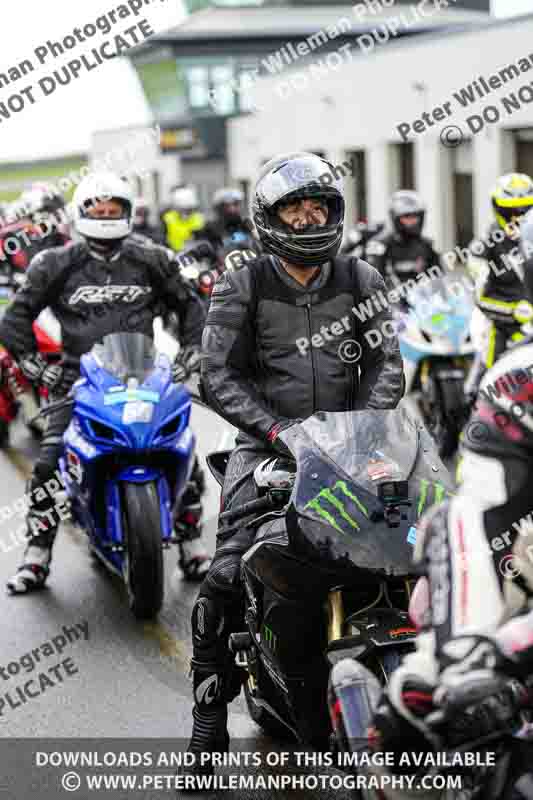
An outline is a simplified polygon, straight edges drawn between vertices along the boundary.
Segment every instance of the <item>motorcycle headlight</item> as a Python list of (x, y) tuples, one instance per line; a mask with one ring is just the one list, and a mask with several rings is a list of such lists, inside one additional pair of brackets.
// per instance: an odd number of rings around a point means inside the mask
[(189, 411), (184, 412), (179, 412), (165, 421), (159, 428), (156, 435), (156, 440), (165, 440), (178, 437), (185, 429), (188, 423)]
[(82, 433), (86, 439), (103, 444), (118, 444), (126, 446), (129, 444), (121, 432), (114, 428), (95, 419), (86, 417), (82, 419), (77, 419)]

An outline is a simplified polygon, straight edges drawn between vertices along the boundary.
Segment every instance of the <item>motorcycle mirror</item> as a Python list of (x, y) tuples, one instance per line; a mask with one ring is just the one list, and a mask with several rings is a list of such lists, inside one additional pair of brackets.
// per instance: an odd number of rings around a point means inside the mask
[(231, 453), (231, 449), (227, 451), (220, 451), (208, 454), (206, 460), (207, 465), (211, 473), (219, 485), (223, 486), (225, 474)]

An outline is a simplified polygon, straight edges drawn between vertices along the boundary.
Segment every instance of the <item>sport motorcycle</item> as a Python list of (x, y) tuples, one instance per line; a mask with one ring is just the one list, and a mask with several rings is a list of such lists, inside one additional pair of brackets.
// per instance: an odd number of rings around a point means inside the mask
[[(452, 482), (428, 433), (400, 407), (389, 411), (320, 412), (279, 434), (293, 455), (293, 462), (273, 455), (255, 469), (258, 498), (221, 514), (219, 535), (222, 539), (246, 524), (256, 528), (255, 542), (242, 558), (242, 576), (245, 593), (245, 627), (230, 637), (230, 647), (245, 676), (244, 693), (251, 718), (268, 733), (319, 746), (328, 745), (332, 729), (328, 700), (328, 679), (333, 665), (347, 656), (359, 659), (383, 684), (413, 643), (416, 632), (408, 617), (407, 609), (414, 582), (411, 565), (419, 518), (429, 505), (442, 499), (452, 492)], [(208, 455), (208, 466), (221, 484), (229, 453), (222, 452)]]
[(422, 282), (407, 293), (407, 309), (397, 315), (397, 329), (406, 378), (406, 394), (414, 395), (423, 420), (438, 444), (441, 457), (446, 458), (451, 457), (457, 449), (460, 433), (468, 418), (470, 407), (464, 388), (465, 380), (473, 362), (475, 350), (470, 331), (473, 308), (472, 289), (467, 280), (445, 276)]
[(170, 360), (164, 355), (157, 355), (151, 339), (139, 333), (117, 333), (106, 336), (81, 358), (81, 376), (73, 386), (72, 397), (49, 406), (43, 413), (47, 414), (61, 406), (72, 405), (72, 418), (63, 438), (63, 453), (60, 459), (60, 472), (74, 520), (87, 534), (91, 551), (112, 572), (121, 577), (127, 588), (130, 607), (138, 619), (154, 618), (162, 606), (164, 582), (163, 549), (181, 541), (174, 533), (173, 510), (183, 494), (192, 469), (195, 439), (190, 427), (191, 397), (185, 386), (173, 384)]

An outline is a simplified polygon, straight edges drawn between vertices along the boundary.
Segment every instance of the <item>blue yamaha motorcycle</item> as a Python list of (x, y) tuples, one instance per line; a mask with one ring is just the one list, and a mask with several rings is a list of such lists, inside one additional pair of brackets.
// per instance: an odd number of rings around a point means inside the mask
[(155, 353), (152, 340), (139, 333), (115, 333), (107, 336), (81, 359), (81, 377), (73, 386), (73, 413), (71, 422), (64, 435), (64, 451), (60, 461), (60, 468), (74, 519), (88, 534), (91, 550), (110, 570), (120, 576), (126, 584), (131, 609), (138, 619), (154, 618), (162, 606), (164, 585), (163, 549), (178, 541), (173, 533), (172, 509), (180, 501), (192, 468), (195, 439), (189, 426), (191, 398), (185, 386), (173, 384), (168, 357)]

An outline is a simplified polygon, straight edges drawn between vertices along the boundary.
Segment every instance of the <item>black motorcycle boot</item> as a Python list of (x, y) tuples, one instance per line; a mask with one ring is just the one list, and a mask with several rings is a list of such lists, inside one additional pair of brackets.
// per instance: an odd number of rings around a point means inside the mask
[(228, 711), (228, 704), (224, 697), (223, 690), (226, 677), (223, 673), (217, 672), (210, 673), (194, 670), (193, 675), (195, 704), (192, 711), (193, 723), (193, 728), (187, 751), (195, 755), (195, 764), (189, 768), (189, 774), (200, 775), (209, 775), (214, 773), (214, 768), (210, 756), (214, 753), (226, 753), (229, 749), (229, 734), (227, 729)]
[[(215, 772), (210, 756), (214, 753), (226, 753), (229, 749), (229, 734), (227, 729), (228, 705), (240, 692), (241, 684), (240, 671), (234, 667), (233, 657), (228, 648), (228, 632), (231, 626), (230, 619), (223, 604), (210, 597), (200, 595), (195, 604), (192, 614), (193, 656), (191, 663), (194, 690), (193, 729), (187, 752), (195, 755), (194, 765), (182, 768), (181, 774), (196, 777), (211, 775)], [(190, 784), (187, 791), (198, 791), (206, 788), (199, 785)]]

